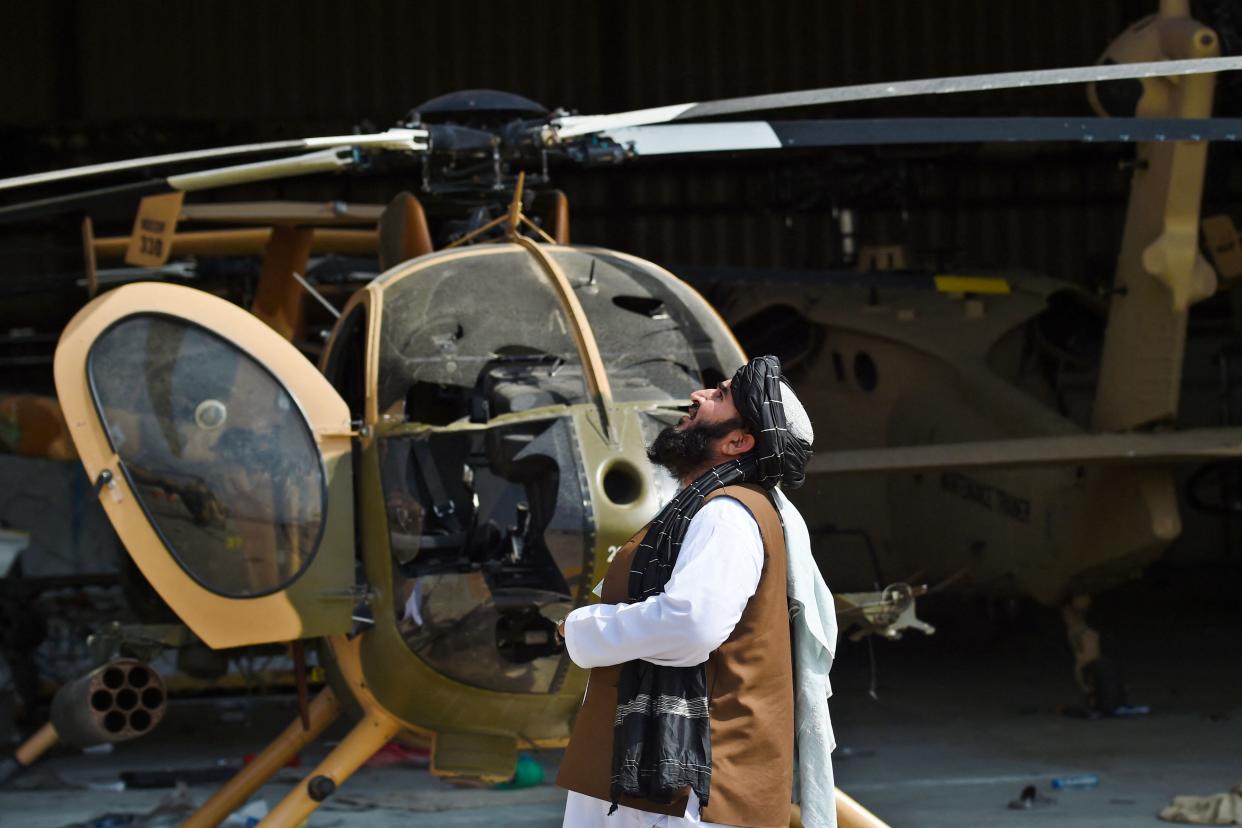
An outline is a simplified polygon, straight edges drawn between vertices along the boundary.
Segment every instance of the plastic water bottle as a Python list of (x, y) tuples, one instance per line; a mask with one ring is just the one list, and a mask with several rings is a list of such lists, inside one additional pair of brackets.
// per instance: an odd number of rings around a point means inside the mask
[(1100, 780), (1098, 776), (1094, 774), (1077, 774), (1053, 778), (1051, 784), (1054, 789), (1062, 790), (1071, 789), (1087, 789), (1094, 788), (1099, 785)]

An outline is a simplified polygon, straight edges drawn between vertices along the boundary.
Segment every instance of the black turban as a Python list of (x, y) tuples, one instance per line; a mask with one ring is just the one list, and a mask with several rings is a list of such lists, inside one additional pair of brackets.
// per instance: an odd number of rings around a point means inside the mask
[(788, 426), (782, 400), (782, 380), (780, 360), (774, 356), (768, 355), (754, 358), (738, 369), (732, 380), (731, 389), (734, 403), (744, 423), (756, 439), (755, 458), (758, 464), (757, 477), (752, 481), (770, 489), (779, 483), (788, 489), (798, 488), (804, 482), (806, 465), (812, 453), (809, 444), (793, 435)]

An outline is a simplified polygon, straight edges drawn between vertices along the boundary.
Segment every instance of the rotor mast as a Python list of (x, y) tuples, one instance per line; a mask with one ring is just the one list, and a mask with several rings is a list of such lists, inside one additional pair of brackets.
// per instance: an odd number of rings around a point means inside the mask
[(589, 320), (564, 271), (539, 243), (521, 233), (522, 227), (530, 228), (546, 243), (554, 245), (557, 241), (523, 213), (521, 208), (525, 181), (525, 172), (519, 172), (509, 209), (499, 217), (479, 227), (448, 245), (446, 249), (464, 245), (499, 226), (504, 228), (503, 240), (524, 248), (535, 260), (548, 279), (566, 316), (582, 366), (588, 392), (596, 406), (602, 430), (609, 442), (616, 442), (617, 436), (610, 421), (610, 412), (613, 400), (609, 379)]

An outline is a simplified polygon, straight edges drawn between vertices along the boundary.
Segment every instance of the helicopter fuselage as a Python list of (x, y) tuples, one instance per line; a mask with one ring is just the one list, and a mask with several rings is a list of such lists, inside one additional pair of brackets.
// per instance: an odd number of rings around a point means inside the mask
[(1091, 316), (1093, 303), (1080, 289), (1045, 279), (993, 280), (1005, 286), (1003, 294), (963, 294), (933, 290), (912, 279), (910, 287), (892, 287), (894, 273), (881, 288), (765, 284), (733, 286), (712, 295), (728, 320), (745, 336), (755, 320), (784, 319), (787, 365), (816, 425), (816, 454), (873, 449), (900, 455), (903, 449), (948, 444), (989, 443), (1000, 456), (991, 468), (954, 468), (952, 457), (939, 468), (878, 473), (811, 470), (806, 486), (790, 495), (808, 517), (820, 566), (835, 591), (867, 590), (894, 580), (953, 581), (999, 595), (1028, 595), (1053, 605), (1076, 593), (1093, 592), (1143, 568), (1181, 531), (1176, 496), (1169, 467), (1074, 463), (1004, 467), (1005, 441), (1086, 435), (1098, 342), (1049, 343), (1058, 315)]

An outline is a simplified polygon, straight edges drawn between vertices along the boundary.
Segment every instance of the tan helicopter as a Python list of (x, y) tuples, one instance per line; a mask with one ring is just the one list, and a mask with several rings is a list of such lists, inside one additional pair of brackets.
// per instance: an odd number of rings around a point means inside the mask
[[(130, 555), (157, 591), (199, 638), (214, 647), (314, 639), (330, 683), (290, 728), (186, 824), (215, 825), (346, 708), (362, 716), (350, 734), (266, 819), (268, 825), (296, 825), (383, 744), (400, 733), (431, 740), (433, 771), (448, 776), (507, 779), (519, 747), (562, 744), (585, 678), (554, 645), (550, 632), (559, 613), (586, 600), (614, 548), (644, 523), (667, 485), (645, 461), (644, 446), (656, 430), (677, 416), (688, 392), (727, 375), (745, 356), (723, 322), (698, 294), (656, 265), (610, 250), (568, 246), (567, 207), (555, 194), (541, 216), (527, 215), (520, 177), (505, 213), (456, 237), (451, 248), (433, 251), (434, 234), (418, 200), (401, 194), (382, 212), (351, 206), (253, 205), (246, 211), (181, 203), (186, 191), (278, 176), (356, 166), (369, 150), (414, 154), (428, 168), (490, 159), (499, 185), (503, 166), (554, 151), (587, 161), (659, 153), (777, 148), (858, 143), (858, 124), (826, 121), (818, 139), (804, 123), (685, 124), (665, 122), (808, 103), (1097, 79), (1145, 78), (1183, 71), (1186, 89), (1239, 62), (1210, 58), (1215, 44), (1168, 59), (997, 78), (926, 81), (665, 108), (608, 116), (530, 116), (506, 122), (507, 134), (450, 125), (407, 124), (377, 136), (341, 136), (230, 150), (235, 154), (313, 149), (310, 155), (178, 175), (136, 186), (132, 192), (174, 191), (145, 199), (125, 248), (130, 264), (158, 267), (185, 251), (264, 250), (262, 277), (250, 311), (184, 286), (142, 283), (107, 291), (81, 310), (62, 336), (55, 367), (59, 398), (77, 451)], [(288, 341), (303, 323), (308, 295), (302, 276), (313, 251), (377, 249), (387, 272), (349, 297), (316, 370)], [(1069, 124), (1102, 140), (1226, 138), (1220, 124), (1138, 119)], [(894, 452), (826, 455), (824, 471), (962, 467), (962, 453), (911, 463), (909, 448)], [(1117, 451), (1092, 436), (1085, 447), (1058, 443), (1063, 463), (1108, 459)], [(1149, 448), (1160, 459), (1232, 450), (1217, 441)], [(95, 237), (87, 222), (88, 279), (100, 282), (94, 258), (123, 245)], [(248, 221), (253, 228), (181, 232), (180, 221)], [(81, 170), (4, 182), (0, 187), (49, 184), (87, 174)], [(1030, 462), (1040, 447), (1024, 441), (1025, 454), (989, 452), (996, 466)], [(880, 366), (889, 335), (856, 333)], [(876, 824), (842, 795), (842, 825)], [(984, 299), (962, 299), (959, 317), (991, 318)], [(2, 209), (12, 216), (66, 205), (55, 198)], [(153, 164), (142, 159), (88, 170), (104, 176)], [(1031, 138), (1066, 137), (1060, 119)], [(879, 608), (908, 607), (904, 594), (876, 600)], [(1159, 152), (1194, 151), (1201, 143), (1163, 143)], [(858, 349), (841, 340), (857, 379)], [(953, 140), (978, 140), (989, 132), (964, 129)], [(956, 283), (965, 294), (987, 289), (984, 283)], [(945, 352), (940, 377), (957, 354)], [(378, 231), (348, 228), (377, 221)], [(1005, 315), (1013, 327), (1030, 316)]]
[[(1188, 308), (1217, 290), (1217, 274), (1199, 250), (1200, 207), (1207, 150), (1204, 142), (1139, 143), (1110, 308), (1076, 285), (1028, 276), (875, 273), (841, 286), (755, 280), (720, 287), (708, 294), (747, 348), (774, 348), (803, 391), (820, 444), (805, 487), (792, 495), (823, 539), (821, 565), (834, 587), (847, 590), (876, 582), (880, 574), (974, 588), (987, 594), (1028, 596), (1062, 609), (1079, 679), (1095, 708), (1108, 712), (1123, 703), (1119, 670), (1100, 654), (1098, 635), (1084, 619), (1092, 593), (1133, 575), (1157, 558), (1182, 529), (1173, 466), (1242, 454), (1242, 435), (1235, 429), (1172, 431), (1180, 390)], [(1199, 119), (1211, 116), (1214, 77), (1200, 75), (1186, 78), (1145, 78), (1127, 88), (1091, 85), (1089, 101), (1101, 115)], [(1163, 2), (1159, 14), (1135, 23), (1108, 48), (1102, 61), (1118, 63), (1216, 55), (1215, 33), (1188, 17), (1187, 3)], [(903, 253), (899, 248), (864, 250), (864, 269), (900, 270)], [(1081, 337), (1092, 326), (1103, 330), (1102, 355), (1085, 353), (1064, 335)], [(851, 553), (842, 530), (865, 534), (874, 558)], [(1072, 386), (1099, 365), (1093, 401)], [(1238, 244), (1226, 218), (1217, 248)]]

